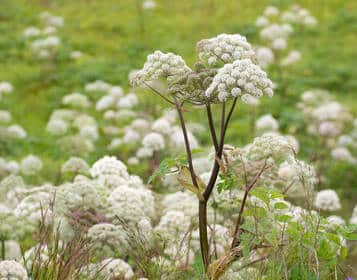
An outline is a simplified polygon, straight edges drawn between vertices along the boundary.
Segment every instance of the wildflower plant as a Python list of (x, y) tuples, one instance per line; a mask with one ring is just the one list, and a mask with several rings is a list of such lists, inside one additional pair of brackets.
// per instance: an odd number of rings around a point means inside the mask
[[(225, 138), (232, 116), (239, 101), (247, 102), (251, 97), (259, 98), (265, 95), (273, 97), (273, 84), (264, 70), (258, 65), (253, 48), (242, 35), (223, 34), (216, 37), (198, 42), (197, 47), (200, 57), (191, 69), (182, 58), (172, 53), (155, 52), (148, 57), (144, 67), (133, 75), (131, 82), (133, 86), (147, 87), (176, 109), (184, 138), (186, 157), (164, 160), (150, 180), (176, 169), (177, 180), (183, 188), (195, 194), (198, 206), (198, 231), (199, 245), (205, 272), (210, 279), (218, 279), (223, 276), (234, 261), (241, 260), (248, 266), (260, 261), (268, 266), (267, 259), (271, 258), (270, 263), (278, 263), (278, 253), (286, 248), (294, 253), (298, 248), (295, 240), (301, 233), (310, 233), (315, 229), (315, 244), (309, 244), (317, 250), (325, 250), (328, 255), (320, 256), (320, 262), (337, 264), (338, 258), (335, 254), (336, 250), (344, 250), (338, 234), (328, 233), (319, 222), (320, 216), (312, 211), (311, 201), (308, 201), (307, 210), (295, 211), (292, 204), (284, 199), (284, 194), (291, 186), (286, 185), (280, 190), (271, 184), (273, 175), (278, 173), (280, 164), (290, 165), (294, 172), (289, 175), (294, 186), (302, 187), (309, 183), (312, 190), (315, 182), (314, 173), (308, 166), (295, 160), (294, 146), (283, 136), (272, 133), (265, 134), (255, 139), (253, 143), (241, 150), (226, 145)], [(212, 167), (208, 175), (199, 174), (194, 164), (194, 156), (184, 116), (185, 107), (190, 105), (204, 108), (208, 121), (214, 155), (212, 159)], [(224, 191), (230, 191), (238, 187), (237, 200), (240, 206), (229, 224), (234, 230), (228, 245), (222, 243), (223, 253), (218, 257), (215, 242), (211, 242), (212, 237), (208, 211), (211, 204), (210, 199)], [(166, 213), (158, 225), (158, 230), (167, 227), (177, 235), (181, 227), (190, 228), (190, 222), (184, 218), (184, 213), (173, 210)], [(165, 92), (160, 91), (153, 86), (154, 80), (161, 80), (166, 86)], [(213, 106), (221, 112), (219, 128), (215, 124)], [(293, 255), (284, 266), (292, 267), (294, 263)], [(304, 225), (299, 225), (299, 219), (304, 221)], [(327, 269), (323, 272), (328, 274), (331, 270)], [(185, 256), (189, 259), (189, 252)]]

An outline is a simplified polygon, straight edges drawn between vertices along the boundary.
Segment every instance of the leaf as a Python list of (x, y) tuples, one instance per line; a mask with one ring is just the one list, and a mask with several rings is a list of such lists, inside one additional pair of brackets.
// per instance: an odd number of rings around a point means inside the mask
[(290, 215), (285, 215), (287, 214), (279, 216), (278, 216), (277, 220), (280, 222), (281, 222), (285, 223), (290, 221), (292, 218)]
[(179, 156), (173, 159), (171, 158), (167, 158), (162, 161), (159, 166), (155, 171), (149, 178), (148, 182), (149, 184), (153, 182), (157, 177), (160, 177), (171, 172), (171, 169), (174, 167), (179, 167), (187, 164), (187, 160), (186, 155), (179, 155)]
[(227, 173), (229, 174), (220, 174), (220, 178), (221, 180), (217, 185), (217, 189), (218, 193), (220, 193), (224, 190), (229, 190), (233, 188), (235, 184), (235, 180), (233, 176), (234, 175)]
[(196, 194), (200, 200), (204, 200), (202, 195), (205, 190), (206, 186), (205, 184), (200, 177), (197, 176), (195, 177), (198, 185), (198, 188), (193, 184), (192, 179), (191, 173), (188, 167), (184, 166), (183, 165), (180, 169), (177, 179), (183, 188), (192, 192)]
[(274, 209), (280, 210), (285, 209), (289, 208), (288, 207), (287, 203), (283, 202), (276, 202), (274, 205)]
[(353, 224), (350, 225), (340, 226), (337, 230), (338, 233), (344, 238), (348, 240), (355, 241), (357, 241), (357, 225)]

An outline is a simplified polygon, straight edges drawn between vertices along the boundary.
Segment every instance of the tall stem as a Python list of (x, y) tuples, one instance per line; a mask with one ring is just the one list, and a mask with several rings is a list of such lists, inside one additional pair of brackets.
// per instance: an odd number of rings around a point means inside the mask
[(1, 239), (1, 259), (4, 260), (5, 260), (5, 249), (6, 251), (5, 244), (5, 240)]
[(186, 127), (182, 112), (182, 108), (178, 101), (176, 97), (174, 97), (175, 104), (177, 109), (180, 121), (181, 127), (183, 133), (186, 151), (188, 163), (193, 185), (198, 189), (198, 184), (196, 178), (196, 174), (195, 174), (193, 165), (192, 160), (192, 155)]
[[(207, 232), (207, 200), (199, 200), (199, 225), (200, 245), (201, 253), (205, 270), (206, 272), (209, 264), (209, 248)], [(178, 101), (176, 97), (174, 97), (176, 108), (179, 116), (182, 132), (183, 132), (186, 151), (189, 167), (190, 172), (193, 184), (197, 189), (199, 188), (197, 182), (196, 177), (193, 166), (190, 145), (186, 128), (185, 123), (182, 112), (182, 108)]]
[[(224, 145), (225, 136), (228, 125), (234, 110), (237, 102), (237, 98), (235, 98), (229, 112), (226, 120), (222, 120), (221, 125), (221, 134), (219, 146), (218, 150), (216, 154), (217, 158), (221, 160), (222, 156)], [(218, 175), (220, 166), (217, 160), (215, 160), (210, 179), (206, 189), (204, 193), (204, 197), (208, 202), (208, 200), (216, 182)], [(224, 116), (225, 110), (223, 106), (222, 111), (222, 117)]]
[(212, 114), (211, 107), (210, 103), (207, 103), (206, 106), (208, 119), (210, 132), (211, 134), (212, 140), (215, 148), (215, 152), (217, 153), (219, 148), (218, 143), (217, 137), (214, 125), (213, 118)]
[(237, 235), (241, 224), (242, 216), (246, 202), (248, 195), (249, 191), (247, 188), (244, 193), (243, 199), (241, 205), (237, 219), (233, 236), (233, 239), (231, 244), (231, 248), (234, 248), (236, 245), (238, 239)]
[(210, 263), (209, 254), (209, 247), (207, 231), (207, 201), (199, 201), (199, 227), (200, 245), (201, 253), (204, 266), (206, 273)]

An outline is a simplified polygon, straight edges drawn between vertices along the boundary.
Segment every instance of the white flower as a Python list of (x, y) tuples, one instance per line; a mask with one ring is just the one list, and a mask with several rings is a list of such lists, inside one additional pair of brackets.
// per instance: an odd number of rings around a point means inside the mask
[(19, 164), (15, 161), (14, 160), (12, 161), (7, 162), (6, 168), (9, 173), (14, 174), (18, 173), (20, 168)]
[(80, 51), (72, 51), (70, 54), (70, 58), (73, 59), (80, 59), (78, 58), (82, 57), (83, 53)]
[(36, 51), (40, 51), (46, 49), (51, 49), (55, 48), (59, 45), (61, 41), (58, 37), (54, 36), (49, 36), (47, 37), (42, 39), (38, 39), (32, 42), (31, 45), (32, 50)]
[(169, 81), (174, 80), (182, 76), (191, 71), (189, 67), (185, 63), (181, 56), (176, 55), (172, 53), (163, 53), (160, 51), (155, 51), (154, 53), (149, 55), (145, 64), (144, 63), (144, 67), (133, 75), (134, 76), (131, 82), (133, 86), (141, 86), (150, 81), (157, 80), (161, 78), (165, 78)]
[(267, 67), (272, 63), (274, 62), (274, 55), (273, 51), (269, 48), (265, 47), (260, 47), (255, 50), (255, 51), (258, 62), (258, 63), (262, 68), (266, 68)]
[(122, 97), (124, 93), (123, 89), (121, 88), (123, 87), (117, 86), (112, 86), (108, 91), (108, 95), (112, 96), (116, 98)]
[(348, 135), (341, 135), (338, 140), (337, 144), (340, 146), (344, 147), (349, 146), (354, 146), (355, 144), (355, 142), (352, 136)]
[(301, 53), (299, 51), (295, 50), (291, 51), (290, 51), (286, 57), (282, 60), (281, 64), (284, 66), (290, 65), (300, 60), (301, 58)]
[(95, 82), (89, 83), (85, 85), (85, 91), (101, 91), (106, 92), (111, 89), (111, 85), (107, 83), (100, 80), (96, 80)]
[(48, 121), (46, 129), (50, 134), (55, 135), (64, 135), (67, 131), (68, 129), (68, 125), (64, 120), (60, 119), (55, 119), (51, 118), (49, 122)]
[(55, 16), (51, 14), (48, 12), (44, 12), (40, 14), (40, 18), (48, 25), (58, 27), (62, 27), (64, 24), (64, 20), (63, 18), (59, 16)]
[(120, 98), (117, 104), (117, 107), (121, 109), (129, 109), (137, 105), (138, 103), (138, 99), (135, 93), (130, 93), (124, 96), (125, 97)]
[(343, 147), (337, 147), (331, 151), (331, 155), (334, 159), (339, 160), (348, 161), (353, 162), (353, 158), (350, 152), (347, 148)]
[(43, 168), (43, 164), (41, 159), (33, 155), (30, 155), (21, 160), (21, 170), (23, 174), (28, 175), (34, 175), (38, 172)]
[(110, 95), (105, 95), (98, 100), (96, 104), (96, 109), (97, 111), (101, 111), (106, 110), (115, 105), (116, 99), (114, 96)]
[(171, 211), (166, 212), (161, 218), (159, 223), (155, 228), (154, 230), (165, 238), (174, 240), (180, 238), (180, 235), (183, 234), (188, 231), (189, 228), (191, 224), (191, 217), (187, 215), (185, 215), (185, 213), (181, 211), (169, 210)]
[(253, 143), (246, 147), (247, 152), (246, 154), (248, 159), (255, 160), (260, 160), (268, 158), (275, 158), (279, 159), (280, 158), (289, 159), (293, 157), (294, 153), (293, 147), (290, 144), (285, 137), (274, 133), (266, 133), (261, 136), (254, 139)]
[(107, 279), (121, 279), (128, 280), (133, 278), (134, 277), (134, 273), (130, 265), (124, 261), (120, 259), (106, 259), (101, 262), (101, 266), (105, 268), (100, 273), (106, 275)]
[(254, 59), (254, 52), (251, 46), (247, 41), (245, 37), (238, 34), (221, 34), (217, 36), (209, 39), (202, 40), (197, 43), (197, 47), (199, 54), (200, 59), (206, 62), (210, 65), (214, 65), (221, 60), (227, 63), (231, 63), (236, 60), (249, 59)]
[(256, 97), (261, 97), (264, 93), (270, 97), (273, 95), (272, 83), (265, 72), (258, 66), (252, 63), (252, 61), (248, 59), (241, 60), (237, 60), (231, 64), (226, 64), (220, 69), (218, 71), (211, 84), (206, 91), (206, 97), (217, 97), (220, 102), (226, 101), (230, 97), (244, 96), (247, 94)]
[(21, 264), (15, 261), (10, 260), (6, 260), (4, 261), (0, 261), (0, 278), (6, 280), (4, 279), (19, 280), (27, 280), (28, 278), (26, 270)]
[(114, 138), (108, 146), (109, 151), (110, 150), (114, 150), (120, 147), (123, 143), (122, 139), (120, 138)]
[(128, 223), (133, 224), (138, 223), (141, 219), (154, 217), (155, 212), (154, 198), (150, 190), (144, 189), (136, 189), (129, 187), (125, 185), (121, 185), (115, 189), (109, 196), (107, 200), (108, 204), (107, 210), (107, 214), (108, 218), (115, 219), (116, 216), (127, 221)]
[[(21, 259), (22, 253), (21, 254), (21, 249), (19, 243), (13, 240), (6, 240), (4, 244), (5, 244), (5, 259), (10, 260), (19, 259), (17, 260)], [(0, 243), (0, 251), (2, 247), (2, 246)], [(0, 277), (1, 275), (1, 270), (0, 272)]]
[(153, 152), (155, 152), (150, 148), (146, 147), (142, 147), (138, 149), (136, 153), (136, 157), (141, 158), (149, 158), (153, 156)]
[(289, 160), (282, 163), (279, 167), (278, 173), (278, 177), (281, 179), (284, 184), (284, 189), (286, 187), (287, 195), (291, 197), (304, 197), (309, 196), (312, 192), (317, 182), (317, 177), (314, 168), (302, 161), (294, 159), (295, 160)]
[(6, 123), (10, 122), (12, 118), (11, 113), (5, 110), (0, 110), (0, 123)]
[(152, 9), (153, 9), (157, 6), (156, 5), (155, 1), (151, 0), (144, 0), (143, 3), (143, 9), (147, 10)]
[(272, 49), (277, 50), (283, 50), (287, 48), (287, 42), (285, 38), (277, 38), (273, 40), (271, 44)]
[(79, 135), (87, 139), (94, 141), (98, 139), (99, 137), (98, 130), (97, 126), (90, 125), (86, 125), (82, 127), (81, 126), (79, 133)]
[(330, 211), (336, 211), (340, 209), (341, 207), (339, 198), (337, 194), (334, 190), (330, 189), (326, 189), (319, 192), (317, 194), (315, 198), (314, 204), (316, 208), (323, 210)]
[(53, 26), (47, 26), (47, 28), (46, 26), (42, 32), (44, 35), (48, 35), (53, 34), (57, 32), (57, 29)]
[(13, 87), (12, 84), (8, 83), (10, 82), (2, 81), (4, 82), (0, 82), (0, 97), (2, 93), (7, 94), (8, 94), (12, 92), (13, 91)]
[(31, 26), (31, 27), (26, 28), (23, 33), (23, 36), (27, 38), (39, 36), (41, 33), (40, 29)]
[(62, 102), (64, 105), (68, 105), (79, 108), (88, 108), (91, 104), (87, 96), (80, 93), (75, 92), (75, 93), (70, 94), (63, 97)]
[(282, 38), (286, 39), (292, 32), (293, 31), (292, 27), (288, 24), (281, 25), (277, 24), (272, 24), (268, 26), (267, 26), (261, 30), (260, 35), (260, 36), (263, 40), (274, 41), (275, 39)]
[(153, 149), (151, 150), (156, 151), (157, 151), (161, 150), (165, 148), (165, 141), (164, 137), (160, 134), (155, 132), (153, 132), (148, 134), (143, 138), (142, 143), (145, 148)]
[(277, 16), (279, 13), (279, 9), (277, 7), (273, 6), (267, 6), (265, 9), (263, 14), (268, 17), (273, 16)]
[(269, 24), (269, 20), (265, 17), (261, 16), (257, 18), (255, 24), (258, 27), (263, 27), (268, 25)]
[(132, 129), (128, 129), (123, 137), (122, 142), (125, 143), (131, 144), (135, 143), (140, 140), (140, 134), (136, 131)]
[(342, 131), (342, 129), (341, 125), (335, 122), (327, 121), (325, 121), (321, 123), (320, 124), (318, 127), (318, 133), (322, 136), (335, 136), (339, 135)]
[(15, 138), (22, 139), (26, 137), (27, 135), (26, 131), (20, 126), (15, 124), (16, 125), (12, 125), (7, 128), (7, 132), (10, 137)]
[[(181, 131), (178, 127), (174, 127), (172, 132), (170, 136), (170, 141), (172, 146), (175, 148), (181, 149), (185, 147), (184, 136), (182, 130)], [(199, 147), (198, 141), (194, 135), (188, 130), (187, 132), (188, 140), (192, 149), (195, 149)]]
[(170, 122), (164, 118), (160, 118), (153, 122), (152, 127), (153, 131), (163, 134), (167, 135), (171, 133), (172, 129)]
[(87, 163), (82, 159), (78, 157), (72, 157), (64, 163), (61, 168), (61, 170), (64, 174), (65, 172), (80, 173), (84, 174), (88, 173), (89, 169), (89, 167)]
[(259, 118), (256, 122), (256, 127), (258, 131), (263, 132), (276, 131), (279, 129), (279, 125), (278, 121), (269, 114), (268, 115), (264, 115)]
[(139, 159), (136, 157), (130, 157), (128, 160), (128, 164), (131, 165), (136, 165), (140, 163)]
[(100, 223), (92, 226), (88, 231), (88, 236), (91, 240), (93, 242), (98, 244), (95, 245), (100, 246), (104, 243), (105, 244), (109, 244), (113, 246), (122, 246), (125, 244), (126, 240), (126, 234), (123, 228), (120, 226), (108, 223)]
[(90, 170), (90, 172), (91, 176), (95, 178), (100, 176), (103, 175), (116, 175), (120, 176), (124, 178), (128, 178), (129, 177), (126, 166), (121, 161), (116, 159), (115, 157), (105, 156), (104, 157), (95, 162)]
[(339, 216), (335, 215), (330, 215), (332, 216), (327, 217), (327, 220), (329, 224), (328, 226), (331, 228), (333, 228), (337, 226), (341, 226), (346, 224), (345, 220)]

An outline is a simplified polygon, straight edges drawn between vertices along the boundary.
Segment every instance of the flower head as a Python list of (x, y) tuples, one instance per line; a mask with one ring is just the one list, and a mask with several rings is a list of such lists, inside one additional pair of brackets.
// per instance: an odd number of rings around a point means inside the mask
[(246, 95), (250, 95), (256, 97), (261, 97), (264, 93), (270, 97), (273, 95), (273, 82), (268, 78), (266, 73), (260, 67), (256, 65), (249, 59), (244, 59), (242, 60), (237, 60), (230, 64), (227, 64), (218, 71), (211, 84), (206, 91), (206, 96), (210, 98), (217, 98), (220, 102), (224, 102), (230, 97), (236, 97), (241, 96), (243, 102), (246, 98)]

